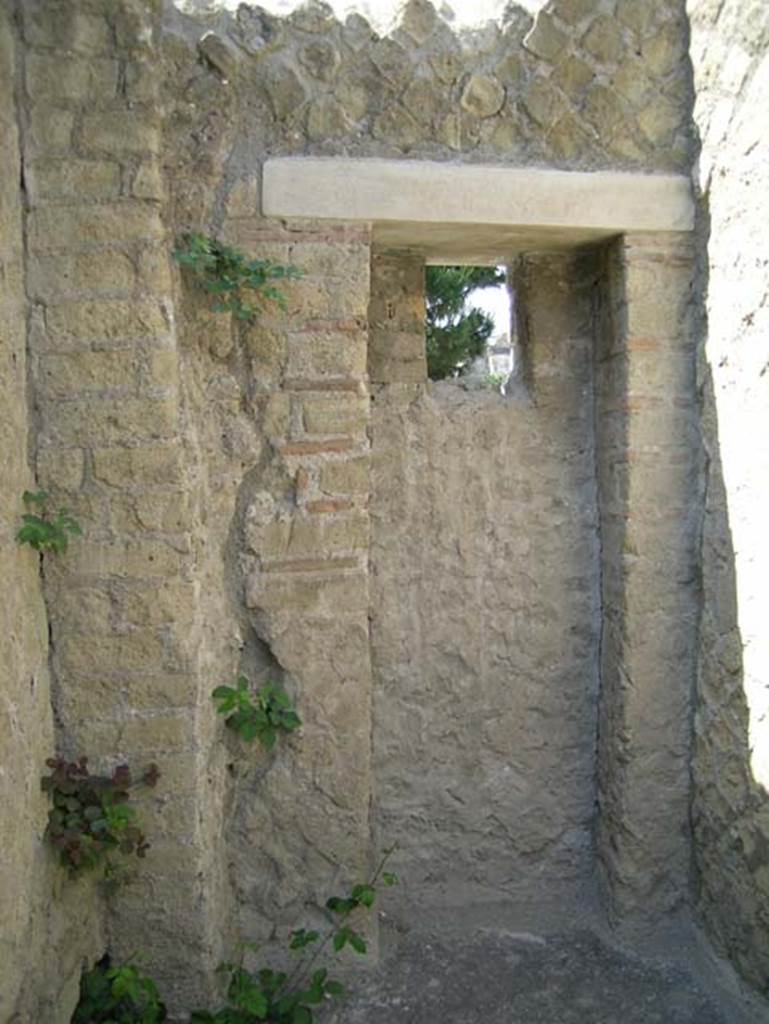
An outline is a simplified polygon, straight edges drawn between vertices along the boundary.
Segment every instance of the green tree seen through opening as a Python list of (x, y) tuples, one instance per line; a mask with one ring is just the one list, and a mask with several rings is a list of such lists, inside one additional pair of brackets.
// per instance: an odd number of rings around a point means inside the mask
[(495, 267), (456, 266), (427, 266), (426, 271), (426, 348), (428, 374), (431, 379), (437, 380), (456, 376), (470, 366), (474, 358), (483, 354), (494, 327), (494, 321), (478, 307), (468, 307), (467, 300), (471, 292), (478, 288), (497, 286), (505, 283), (505, 271)]

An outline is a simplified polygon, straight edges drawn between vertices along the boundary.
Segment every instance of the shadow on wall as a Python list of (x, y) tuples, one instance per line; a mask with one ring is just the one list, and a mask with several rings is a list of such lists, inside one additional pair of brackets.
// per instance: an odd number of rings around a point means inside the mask
[[(752, 728), (761, 709), (751, 706), (751, 693), (747, 683), (734, 539), (730, 519), (730, 500), (735, 501), (737, 489), (728, 490), (724, 473), (713, 370), (702, 354), (700, 396), (703, 433), (708, 459), (702, 550), (703, 598), (694, 736), (694, 784), (693, 817), (698, 906), (710, 934), (748, 980), (764, 992), (769, 991), (769, 795), (753, 771), (754, 758), (760, 754)], [(701, 254), (700, 280), (703, 297), (708, 295), (708, 249), (710, 219), (706, 201), (700, 208)], [(751, 446), (751, 438), (744, 437), (744, 445)], [(760, 518), (760, 508), (752, 512)]]

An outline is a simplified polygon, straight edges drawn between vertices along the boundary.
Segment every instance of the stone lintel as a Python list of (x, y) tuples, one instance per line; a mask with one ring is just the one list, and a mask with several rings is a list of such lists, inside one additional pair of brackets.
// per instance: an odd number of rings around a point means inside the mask
[(291, 157), (267, 160), (263, 176), (263, 212), (269, 216), (368, 222), (374, 226), (374, 241), (381, 246), (418, 249), (428, 261), (443, 262), (448, 259), (485, 262), (516, 251), (569, 248), (627, 232), (687, 232), (693, 229), (694, 209), (690, 180), (685, 176), (605, 172), (580, 172), (425, 161)]

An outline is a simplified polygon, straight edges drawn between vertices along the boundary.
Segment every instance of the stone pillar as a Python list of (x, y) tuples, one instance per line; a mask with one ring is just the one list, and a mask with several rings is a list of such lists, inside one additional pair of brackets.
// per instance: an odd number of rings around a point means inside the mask
[(29, 104), (24, 165), (30, 210), (27, 218), (28, 288), (32, 309), (30, 339), (38, 420), (36, 481), (80, 520), (85, 533), (62, 558), (45, 558), (58, 749), (69, 756), (88, 755), (94, 771), (107, 771), (123, 761), (139, 774), (148, 762), (157, 762), (162, 775), (157, 789), (135, 799), (151, 849), (132, 880), (118, 888), (111, 902), (109, 951), (118, 959), (140, 949), (169, 1003), (183, 1009), (206, 1004), (219, 951), (214, 926), (218, 871), (204, 750), (211, 720), (210, 682), (199, 673), (200, 617), (192, 520), (179, 414), (178, 357), (172, 309), (169, 240), (163, 223), (159, 185), (160, 114), (154, 99), (156, 65), (147, 49), (153, 30), (151, 5), (123, 0), (115, 4), (80, 4), (76, 13), (49, 1), (22, 5), (28, 47), (25, 81)]
[(371, 333), (368, 358), (370, 379), (372, 383), (398, 383), (411, 384), (423, 382), (427, 377), (425, 338), (424, 257), (409, 251), (384, 251), (374, 253), (372, 260), (372, 284), (369, 320)]
[(370, 246), (368, 228), (340, 225), (242, 227), (238, 244), (298, 266), (303, 277), (281, 286), (286, 298), (285, 312), (265, 313), (254, 333), (254, 349), (260, 352), (258, 388), (268, 465), (250, 494), (245, 512), (245, 601), (254, 627), (293, 690), (303, 722), (301, 734), (285, 745), (253, 795), (237, 806), (234, 854), (242, 887), (240, 913), (247, 929), (251, 910), (282, 927), (306, 922), (306, 905), (323, 902), (334, 890), (367, 877), (372, 857), (370, 815), (371, 678), (368, 611), (369, 483), (369, 399), (366, 370)]
[(599, 854), (612, 913), (618, 919), (650, 918), (672, 909), (687, 897), (691, 851), (689, 829), (691, 714), (698, 595), (697, 550), (700, 521), (692, 304), (693, 260), (688, 235), (627, 235), (608, 253), (607, 298), (599, 331), (597, 373), (597, 456), (601, 511), (603, 580), (602, 691), (599, 724)]

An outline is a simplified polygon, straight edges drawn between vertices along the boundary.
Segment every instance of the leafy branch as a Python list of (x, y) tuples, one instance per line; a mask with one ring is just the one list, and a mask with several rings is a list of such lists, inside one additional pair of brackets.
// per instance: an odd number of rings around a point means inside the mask
[(41, 788), (52, 796), (53, 805), (50, 811), (46, 835), (51, 844), (59, 851), (61, 863), (75, 873), (104, 865), (107, 875), (113, 871), (110, 855), (116, 852), (127, 855), (134, 853), (142, 859), (145, 855), (149, 845), (136, 822), (136, 810), (129, 805), (131, 789), (140, 784), (154, 787), (159, 776), (157, 765), (150, 765), (139, 780), (134, 783), (127, 765), (119, 765), (110, 776), (96, 776), (89, 774), (87, 757), (81, 757), (78, 761), (69, 762), (62, 758), (51, 758), (45, 762), (52, 772), (41, 780)]
[(244, 676), (239, 676), (234, 687), (223, 685), (213, 690), (212, 697), (217, 704), (217, 714), (227, 715), (226, 724), (237, 732), (248, 743), (256, 738), (269, 750), (275, 745), (279, 731), (292, 732), (300, 727), (301, 719), (294, 709), (291, 699), (277, 682), (269, 681), (257, 690), (253, 698), (249, 691), (249, 680)]
[(22, 496), (25, 507), (30, 510), (22, 516), (23, 525), (17, 534), (16, 539), (21, 544), (27, 543), (38, 551), (51, 551), (57, 554), (65, 554), (69, 543), (69, 535), (82, 536), (82, 528), (64, 507), (54, 512), (48, 508), (49, 493), (43, 490), (35, 492), (25, 491)]
[(72, 1024), (159, 1024), (166, 1019), (166, 1008), (159, 996), (157, 987), (152, 978), (143, 974), (129, 961), (111, 968), (107, 957), (81, 977), (79, 1002), (72, 1018)]
[(298, 278), (302, 272), (292, 264), (287, 266), (260, 259), (249, 260), (244, 254), (212, 237), (197, 233), (188, 233), (182, 237), (179, 247), (172, 250), (172, 257), (183, 268), (191, 270), (199, 279), (204, 290), (217, 298), (212, 307), (215, 312), (232, 312), (237, 319), (252, 322), (257, 316), (258, 308), (247, 294), (251, 292), (260, 305), (267, 299), (285, 309), (285, 301), (282, 293), (272, 282)]
[(316, 930), (299, 929), (292, 932), (289, 941), (289, 949), (299, 953), (301, 958), (291, 973), (265, 968), (250, 972), (244, 968), (242, 955), (239, 962), (222, 964), (219, 970), (227, 976), (226, 1006), (215, 1012), (197, 1011), (191, 1016), (191, 1024), (253, 1024), (262, 1020), (279, 1024), (314, 1024), (314, 1009), (331, 999), (343, 996), (345, 991), (341, 982), (330, 977), (327, 967), (315, 968), (315, 963), (330, 944), (337, 954), (348, 945), (357, 953), (363, 955), (367, 950), (365, 940), (349, 923), (350, 916), (358, 909), (371, 909), (377, 897), (379, 880), (387, 888), (397, 883), (396, 875), (383, 870), (395, 847), (386, 851), (375, 873), (368, 882), (358, 885), (345, 897), (331, 897), (326, 903), (326, 908), (332, 916), (325, 936)]

